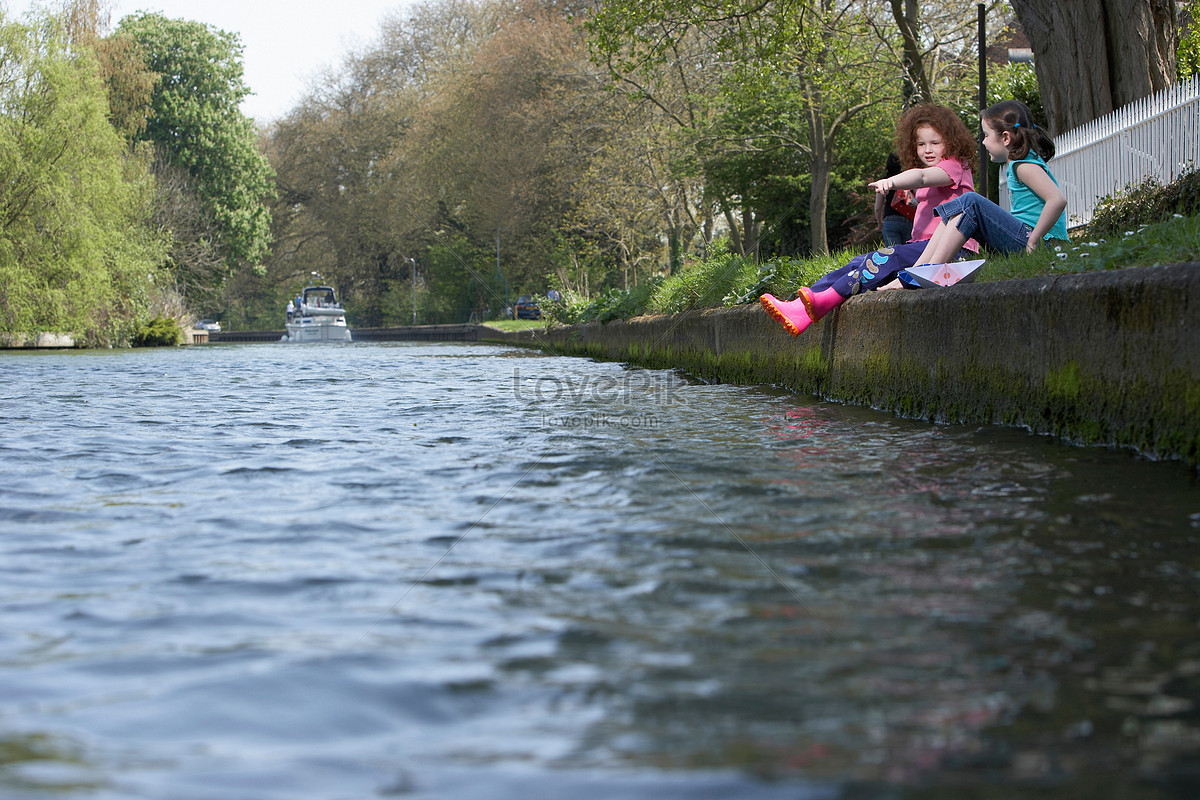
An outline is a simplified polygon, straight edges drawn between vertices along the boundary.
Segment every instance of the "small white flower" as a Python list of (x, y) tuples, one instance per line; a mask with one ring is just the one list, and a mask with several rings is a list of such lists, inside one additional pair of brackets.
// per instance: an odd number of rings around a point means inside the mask
[(1174, 219), (1175, 218), (1184, 218), (1184, 216), (1180, 214), (1176, 213), (1172, 215)]
[(1098, 246), (1098, 242), (1087, 242), (1085, 246), (1094, 247)]
[(1080, 254), (1080, 257), (1087, 257), (1091, 254), (1087, 252), (1084, 252)]
[(1060, 252), (1056, 254), (1059, 259), (1064, 259), (1068, 257), (1068, 254)]
[(1125, 231), (1123, 236), (1128, 237), (1134, 235), (1134, 231)]

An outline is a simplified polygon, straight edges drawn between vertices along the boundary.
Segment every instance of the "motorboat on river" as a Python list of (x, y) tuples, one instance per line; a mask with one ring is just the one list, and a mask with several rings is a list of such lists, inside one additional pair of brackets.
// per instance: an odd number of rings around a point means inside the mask
[(330, 286), (318, 285), (311, 285), (304, 288), (300, 296), (298, 307), (295, 307), (286, 324), (287, 333), (285, 340), (291, 342), (305, 343), (310, 342), (351, 342), (351, 335), (341, 303), (337, 301), (334, 289)]

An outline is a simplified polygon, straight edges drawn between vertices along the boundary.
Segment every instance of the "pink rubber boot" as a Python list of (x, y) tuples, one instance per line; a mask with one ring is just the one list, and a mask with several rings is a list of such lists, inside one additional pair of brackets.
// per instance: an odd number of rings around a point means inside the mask
[(763, 294), (760, 298), (760, 303), (769, 314), (787, 329), (792, 336), (797, 336), (813, 323), (846, 300), (831, 287), (815, 293), (806, 287), (802, 287), (796, 300), (790, 301), (781, 301), (769, 294)]

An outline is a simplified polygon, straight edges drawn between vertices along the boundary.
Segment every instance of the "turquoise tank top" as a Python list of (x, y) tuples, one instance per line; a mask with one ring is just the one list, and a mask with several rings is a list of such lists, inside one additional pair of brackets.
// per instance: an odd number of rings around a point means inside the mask
[[(1021, 160), (1008, 162), (1006, 176), (1010, 194), (1010, 213), (1018, 219), (1031, 227), (1036, 227), (1037, 223), (1045, 204), (1039, 196), (1017, 178), (1015, 166), (1021, 163), (1033, 163), (1042, 167), (1058, 187), (1058, 181), (1049, 170), (1044, 160), (1031, 149), (1027, 156)], [(1066, 210), (1045, 235), (1043, 239), (1055, 239), (1068, 240), (1066, 224)]]

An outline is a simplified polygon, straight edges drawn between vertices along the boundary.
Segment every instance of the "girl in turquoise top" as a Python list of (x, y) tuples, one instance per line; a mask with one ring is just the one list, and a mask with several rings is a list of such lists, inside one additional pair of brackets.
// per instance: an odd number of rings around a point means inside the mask
[(1022, 102), (1009, 100), (990, 107), (982, 115), (984, 135), (982, 142), (994, 162), (1007, 164), (1006, 173), (1011, 196), (1011, 214), (977, 193), (966, 194), (938, 206), (935, 211), (941, 220), (917, 263), (924, 264), (942, 264), (954, 257), (968, 238), (973, 238), (993, 250), (1005, 253), (1032, 252), (1043, 239), (1067, 239), (1065, 212), (1066, 200), (1045, 163), (1053, 158), (1055, 151), (1053, 139), (1031, 121), (1029, 110)]

